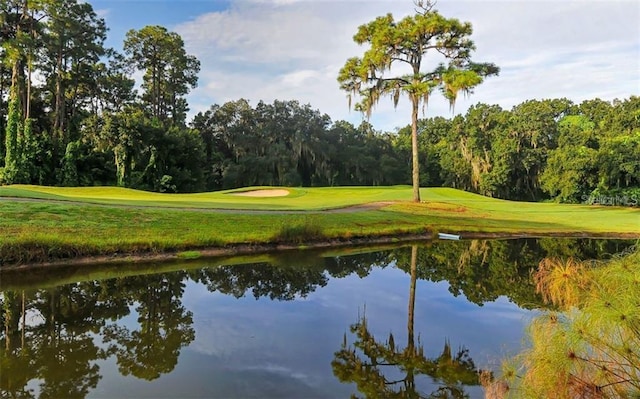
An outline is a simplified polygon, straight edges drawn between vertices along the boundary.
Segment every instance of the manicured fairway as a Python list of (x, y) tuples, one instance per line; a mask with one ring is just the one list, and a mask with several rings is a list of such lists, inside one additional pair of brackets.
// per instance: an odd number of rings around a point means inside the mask
[[(409, 234), (424, 234), (437, 231), (463, 234), (546, 235), (576, 235), (640, 237), (640, 209), (542, 203), (527, 203), (498, 200), (447, 188), (422, 189), (423, 203), (411, 203), (411, 187), (287, 188), (289, 195), (280, 197), (252, 197), (232, 195), (230, 191), (198, 194), (158, 194), (118, 188), (59, 188), (28, 186), (0, 187), (0, 196), (44, 199), (36, 201), (0, 198), (0, 265), (97, 255), (154, 253), (244, 244), (286, 243), (304, 245), (311, 242)], [(369, 211), (362, 207), (355, 210), (341, 209), (339, 213), (330, 209), (378, 202)]]
[(263, 189), (269, 189), (269, 187), (255, 187), (206, 193), (184, 194), (165, 194), (113, 187), (90, 187), (74, 188), (13, 185), (15, 186), (0, 187), (0, 196), (7, 196), (75, 201), (99, 204), (106, 204), (185, 208), (224, 209), (287, 210), (318, 210), (343, 207), (373, 202), (388, 201), (407, 201), (411, 199), (412, 192), (407, 186), (384, 187), (347, 187), (307, 188), (286, 188), (288, 195), (276, 197), (251, 197), (234, 194)]

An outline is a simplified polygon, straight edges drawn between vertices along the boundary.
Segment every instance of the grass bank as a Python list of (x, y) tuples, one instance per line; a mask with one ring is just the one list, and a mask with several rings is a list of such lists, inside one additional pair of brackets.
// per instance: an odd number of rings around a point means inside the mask
[[(411, 187), (364, 187), (289, 189), (289, 194), (281, 197), (248, 197), (232, 195), (234, 191), (197, 194), (158, 194), (118, 188), (59, 188), (32, 186), (7, 186), (0, 189), (0, 216), (0, 265), (35, 263), (88, 256), (145, 254), (240, 245), (247, 246), (280, 243), (302, 245), (325, 240), (350, 240), (356, 238), (424, 234), (440, 231), (465, 235), (551, 235), (640, 237), (640, 209), (542, 203), (526, 203), (498, 200), (447, 188), (422, 189), (423, 203), (418, 204), (407, 202), (411, 197)], [(385, 204), (369, 208), (363, 205), (381, 202)], [(362, 206), (356, 210), (339, 209), (350, 206)]]

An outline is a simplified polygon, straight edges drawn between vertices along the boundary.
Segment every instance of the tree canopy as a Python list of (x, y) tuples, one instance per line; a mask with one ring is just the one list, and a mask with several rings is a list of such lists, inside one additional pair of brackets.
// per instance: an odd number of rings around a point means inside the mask
[[(361, 99), (354, 107), (369, 116), (375, 106), (383, 96), (390, 96), (396, 106), (402, 93), (407, 95), (412, 105), (411, 125), (412, 159), (412, 180), (414, 192), (414, 201), (420, 202), (420, 185), (417, 124), (420, 105), (426, 106), (433, 91), (438, 88), (453, 108), (459, 92), (468, 94), (488, 76), (498, 74), (499, 68), (493, 64), (471, 62), (471, 54), (475, 47), (471, 40), (472, 28), (470, 23), (444, 17), (435, 10), (431, 1), (420, 1), (416, 3), (418, 9), (415, 15), (406, 17), (396, 22), (391, 14), (379, 17), (369, 23), (360, 26), (353, 38), (357, 44), (369, 46), (362, 57), (349, 58), (339, 73), (338, 79), (341, 89), (347, 91), (350, 105), (352, 95)], [(424, 70), (426, 54), (438, 53), (446, 61), (435, 64), (431, 69)]]

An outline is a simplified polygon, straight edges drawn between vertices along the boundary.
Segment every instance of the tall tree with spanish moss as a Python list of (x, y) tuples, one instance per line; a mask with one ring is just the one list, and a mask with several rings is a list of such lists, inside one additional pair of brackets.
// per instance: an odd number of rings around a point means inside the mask
[[(468, 94), (488, 76), (497, 75), (500, 69), (492, 63), (476, 63), (471, 61), (471, 54), (475, 47), (471, 40), (472, 28), (471, 23), (443, 17), (432, 7), (436, 4), (431, 0), (416, 0), (416, 14), (395, 22), (391, 13), (377, 18), (373, 21), (360, 26), (352, 39), (360, 45), (369, 45), (363, 56), (348, 59), (340, 71), (338, 79), (341, 89), (347, 91), (350, 105), (353, 95), (361, 100), (354, 107), (369, 117), (373, 108), (383, 96), (390, 95), (396, 107), (401, 94), (407, 94), (412, 105), (412, 168), (413, 198), (415, 202), (420, 202), (419, 181), (419, 165), (417, 131), (419, 105), (425, 106), (434, 90), (440, 89), (452, 108), (460, 92)], [(426, 53), (438, 53), (444, 60), (428, 71), (423, 70)]]

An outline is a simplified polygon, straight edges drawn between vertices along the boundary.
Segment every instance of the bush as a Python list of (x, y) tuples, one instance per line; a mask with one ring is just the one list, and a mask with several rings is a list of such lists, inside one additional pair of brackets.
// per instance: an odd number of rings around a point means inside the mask
[[(528, 331), (530, 347), (506, 363), (502, 381), (498, 382), (510, 386), (503, 395), (494, 395), (493, 398), (554, 398), (561, 399), (584, 398), (640, 398), (640, 247), (633, 252), (619, 257), (603, 265), (593, 262), (577, 265), (575, 261), (543, 260), (536, 278), (538, 288), (544, 297), (560, 308), (562, 312), (548, 311), (533, 320)], [(486, 384), (488, 391), (497, 382)], [(564, 291), (568, 297), (561, 296)]]

